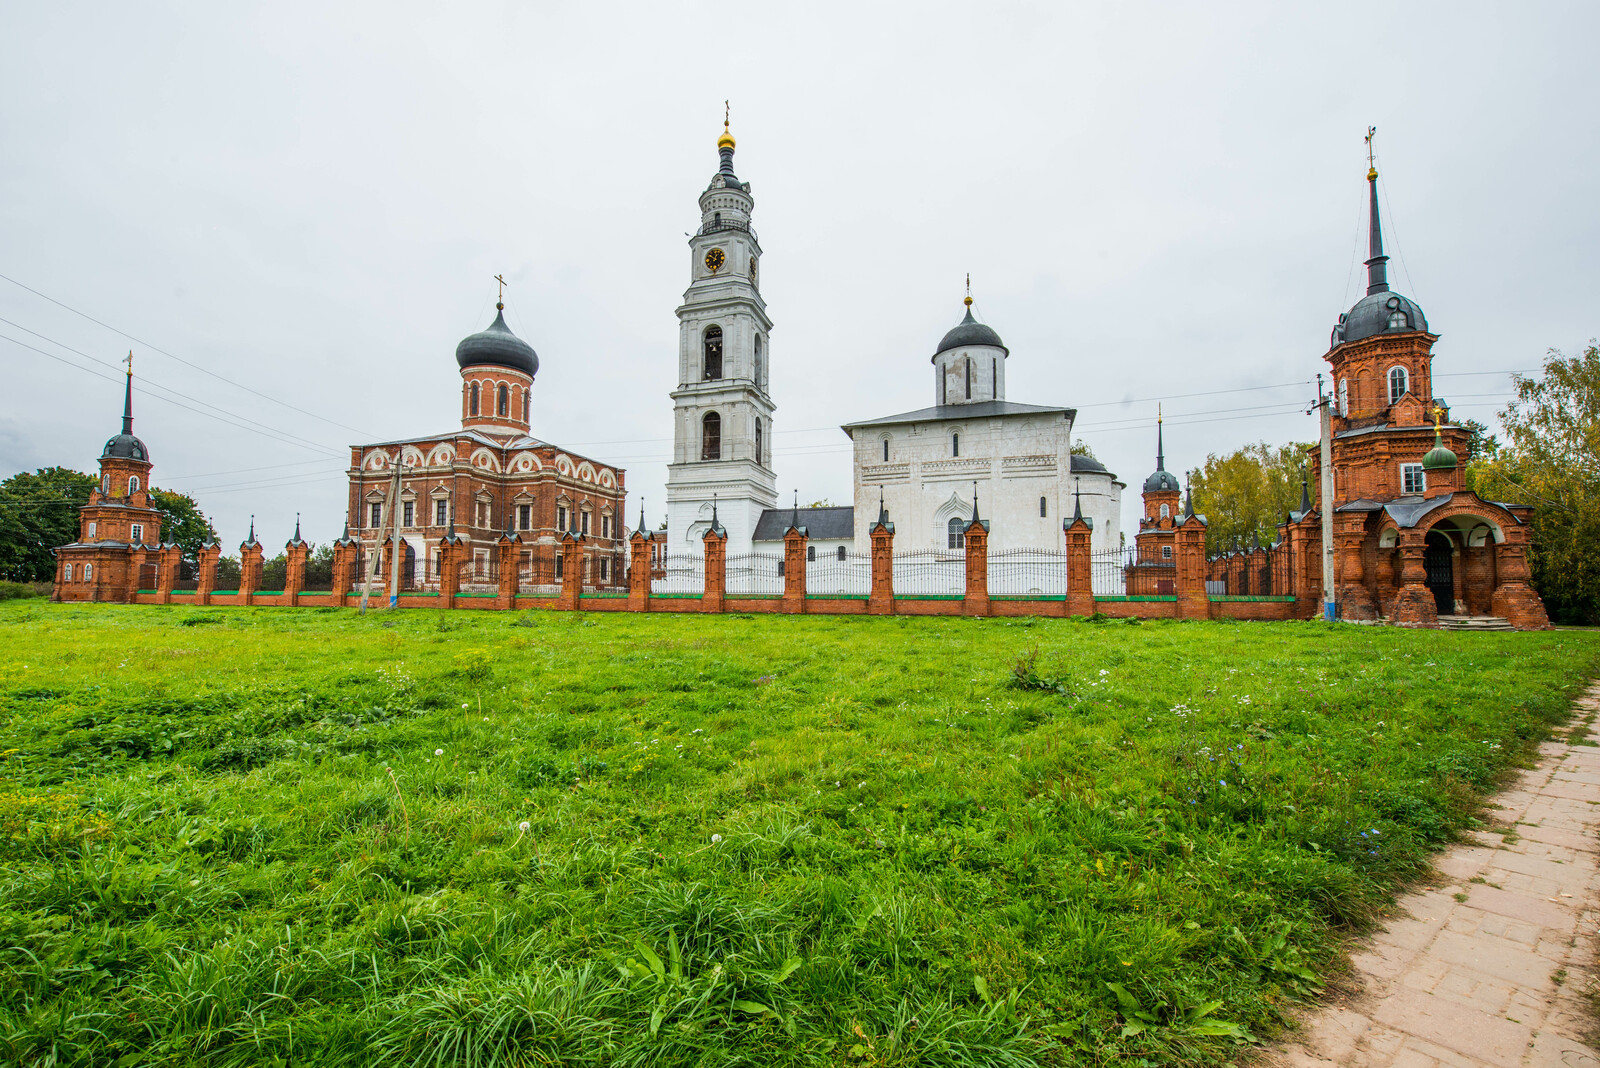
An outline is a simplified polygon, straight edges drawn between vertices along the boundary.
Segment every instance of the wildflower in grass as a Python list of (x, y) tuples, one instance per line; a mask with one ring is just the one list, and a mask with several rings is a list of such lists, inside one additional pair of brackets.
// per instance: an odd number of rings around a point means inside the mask
[(1099, 675), (1103, 677), (1109, 675), (1109, 671), (1106, 669), (1099, 669)]
[(525, 833), (529, 831), (531, 827), (531, 821), (523, 820), (518, 825), (520, 832)]
[(441, 748), (435, 750), (434, 754), (436, 757), (440, 757), (444, 754), (444, 750)]
[(719, 843), (723, 840), (723, 836), (719, 833), (714, 833), (711, 837), (711, 843), (715, 844)]

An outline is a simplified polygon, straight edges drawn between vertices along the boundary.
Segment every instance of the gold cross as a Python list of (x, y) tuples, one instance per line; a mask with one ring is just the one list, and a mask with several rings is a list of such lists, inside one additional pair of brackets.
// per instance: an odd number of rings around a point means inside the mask
[(971, 294), (970, 271), (966, 276), (966, 295), (964, 299), (964, 304), (970, 308), (971, 304), (973, 303)]
[(499, 284), (499, 295), (497, 299), (500, 303), (503, 303), (503, 291), (505, 283), (502, 275), (498, 274), (493, 277)]
[(731, 112), (730, 102), (725, 99), (725, 132), (727, 132), (729, 128)]
[(1373, 141), (1376, 130), (1376, 126), (1369, 126), (1365, 139), (1368, 150), (1369, 160), (1369, 167), (1373, 166), (1374, 161), (1373, 146)]
[(132, 373), (133, 354), (131, 350), (128, 355), (123, 362), (124, 362), (127, 368), (127, 374), (130, 378)]
[(1440, 424), (1443, 411), (1442, 407), (1436, 404), (1433, 408), (1433, 412), (1435, 419), (1435, 424), (1436, 436), (1440, 431)]

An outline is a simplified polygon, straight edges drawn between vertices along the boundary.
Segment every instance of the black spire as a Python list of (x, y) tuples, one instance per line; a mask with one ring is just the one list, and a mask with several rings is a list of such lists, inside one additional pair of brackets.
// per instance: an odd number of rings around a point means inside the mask
[(506, 510), (506, 527), (504, 535), (506, 540), (515, 540), (514, 525), (514, 509), (509, 506)]
[(300, 513), (296, 512), (296, 525), (293, 540), (293, 544), (297, 545), (301, 543), (301, 536)]
[(128, 436), (132, 436), (132, 426), (133, 422), (131, 396), (132, 370), (132, 354), (130, 350), (128, 361), (125, 390), (125, 404), (122, 419), (122, 428), (121, 433)]
[(713, 508), (712, 529), (719, 529), (718, 514), (718, 504), (717, 495), (714, 491), (713, 500)]
[(1307, 480), (1303, 476), (1302, 481), (1302, 495), (1300, 505), (1300, 510), (1303, 517), (1311, 511), (1311, 503), (1309, 497), (1308, 484)]
[(1192, 501), (1192, 474), (1190, 484), (1186, 485), (1185, 492), (1185, 505), (1184, 518), (1193, 518), (1195, 514)]
[(792, 518), (791, 529), (797, 529), (800, 527), (798, 513), (798, 492), (796, 488), (794, 492), (794, 504)]
[(978, 494), (978, 484), (974, 480), (974, 497), (973, 510), (971, 522), (976, 523), (980, 521)]
[(646, 525), (644, 504), (644, 500), (641, 496), (640, 505), (640, 521), (638, 531), (641, 534), (647, 534)]
[(1156, 471), (1165, 471), (1164, 457), (1163, 421), (1158, 409), (1158, 451)]
[(1369, 295), (1389, 290), (1386, 273), (1387, 256), (1383, 254), (1378, 195), (1376, 185), (1378, 174), (1371, 155), (1371, 143), (1376, 127), (1369, 127), (1367, 138), (1369, 150), (1369, 170), (1368, 174), (1370, 201), (1369, 258), (1366, 262), (1369, 274), (1369, 283), (1367, 291)]
[(887, 527), (889, 520), (884, 499), (883, 488), (880, 484), (880, 511), (877, 525)]
[(447, 540), (454, 541), (455, 537), (454, 515), (453, 504), (448, 508)]
[(1074, 525), (1083, 519), (1081, 509), (1081, 492), (1079, 483), (1079, 479), (1076, 475), (1074, 478), (1074, 508), (1073, 523)]
[(344, 521), (341, 542), (349, 542), (348, 512), (347, 514)]
[[(252, 514), (251, 518), (248, 538), (245, 545), (255, 545), (256, 539), (254, 528), (254, 517)], [(131, 421), (131, 416), (125, 418)]]

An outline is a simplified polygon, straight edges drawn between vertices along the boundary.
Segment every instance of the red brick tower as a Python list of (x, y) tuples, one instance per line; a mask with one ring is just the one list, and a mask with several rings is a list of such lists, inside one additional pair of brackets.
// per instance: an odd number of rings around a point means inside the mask
[(1128, 595), (1172, 595), (1175, 591), (1176, 565), (1176, 529), (1179, 520), (1180, 494), (1178, 479), (1165, 469), (1163, 422), (1158, 414), (1157, 469), (1145, 480), (1142, 494), (1144, 509), (1136, 536), (1135, 559), (1124, 568)]
[(101, 480), (80, 512), (80, 531), (76, 542), (56, 549), (58, 563), (52, 596), (57, 601), (133, 602), (139, 589), (155, 587), (154, 563), (141, 567), (146, 547), (160, 545), (162, 515), (151, 504), (148, 481), (152, 467), (146, 445), (132, 433), (131, 382), (131, 352), (129, 356), (121, 432), (106, 442), (99, 460)]

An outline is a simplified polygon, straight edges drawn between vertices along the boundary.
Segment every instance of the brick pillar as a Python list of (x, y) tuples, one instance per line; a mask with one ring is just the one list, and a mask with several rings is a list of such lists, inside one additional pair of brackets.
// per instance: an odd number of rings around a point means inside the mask
[(353, 573), (356, 555), (356, 544), (345, 538), (335, 542), (333, 548), (331, 592), (331, 603), (336, 606), (346, 606), (351, 588), (354, 580)]
[(726, 584), (725, 572), (727, 535), (725, 529), (716, 524), (703, 534), (704, 560), (704, 585), (700, 611), (710, 613), (720, 613), (724, 611)]
[(1195, 515), (1187, 515), (1179, 521), (1175, 531), (1175, 549), (1176, 563), (1175, 586), (1177, 619), (1208, 619), (1210, 615), (1210, 603), (1205, 584), (1207, 568), (1205, 557), (1206, 524), (1204, 520)]
[(1434, 627), (1438, 625), (1436, 605), (1432, 591), (1425, 585), (1426, 575), (1423, 558), (1425, 549), (1424, 532), (1417, 530), (1401, 531), (1399, 547), (1402, 561), (1400, 579), (1401, 584), (1395, 599), (1392, 620), (1397, 625), (1420, 627)]
[(1091, 545), (1092, 529), (1089, 522), (1079, 514), (1064, 524), (1067, 558), (1067, 584), (1064, 611), (1069, 616), (1092, 616), (1096, 610), (1092, 587), (1092, 566)]
[(642, 528), (630, 536), (630, 566), (628, 582), (628, 603), (630, 612), (648, 612), (651, 586), (650, 561), (650, 538)]
[(508, 532), (500, 537), (497, 543), (498, 588), (496, 603), (498, 609), (514, 609), (519, 582), (520, 542), (518, 535)]
[(455, 609), (455, 595), (459, 592), (460, 572), (467, 550), (465, 539), (458, 535), (450, 534), (441, 539), (439, 558), (439, 593), (441, 609)]
[(1492, 612), (1507, 619), (1517, 630), (1549, 629), (1550, 625), (1543, 602), (1529, 585), (1530, 575), (1526, 557), (1525, 534), (1522, 529), (1506, 530), (1506, 540), (1494, 546), (1496, 583), (1491, 603)]
[(805, 526), (792, 525), (784, 536), (784, 586), (780, 610), (785, 613), (804, 613), (806, 609), (807, 546), (808, 536)]
[(140, 585), (143, 568), (148, 559), (149, 552), (144, 546), (135, 546), (128, 551), (128, 569), (124, 594), (119, 600), (131, 604), (137, 602), (137, 595)]
[(558, 610), (577, 611), (581, 609), (583, 550), (584, 535), (564, 531), (558, 544), (562, 559), (563, 573), (560, 592), (555, 606)]
[(988, 593), (987, 574), (989, 521), (976, 519), (967, 526), (965, 533), (965, 558), (966, 588), (962, 614), (970, 616), (987, 616), (990, 610), (990, 599)]
[(218, 561), (220, 556), (220, 547), (212, 542), (206, 542), (197, 553), (197, 584), (195, 604), (208, 605), (215, 586)]
[(886, 615), (894, 613), (893, 558), (894, 525), (886, 520), (880, 509), (880, 520), (869, 531), (871, 543), (871, 582), (868, 600), (868, 613), (874, 615)]
[[(1288, 567), (1292, 593), (1295, 598), (1294, 614), (1296, 618), (1309, 619), (1316, 617), (1320, 609), (1320, 590), (1312, 573), (1312, 565), (1315, 561), (1308, 558), (1308, 554), (1315, 556), (1310, 524), (1299, 522), (1287, 526), (1287, 542), (1289, 554)], [(1320, 567), (1315, 574), (1320, 575)]]
[(286, 574), (284, 586), (284, 594), (289, 605), (298, 605), (300, 595), (304, 588), (306, 564), (310, 546), (302, 540), (296, 539), (287, 543), (285, 548), (286, 562)]
[(240, 545), (240, 563), (241, 573), (239, 591), (239, 603), (246, 605), (252, 604), (254, 595), (260, 584), (263, 558), (263, 551), (260, 543), (253, 540)]
[[(1334, 543), (1335, 551), (1335, 592), (1340, 618), (1347, 620), (1375, 620), (1378, 614), (1365, 574), (1363, 550), (1367, 537), (1365, 528), (1366, 514), (1335, 515)], [(1432, 616), (1436, 622), (1436, 608)], [(1429, 605), (1433, 604), (1429, 592)]]
[(158, 603), (170, 605), (181, 564), (182, 550), (175, 544), (167, 543), (158, 550)]

